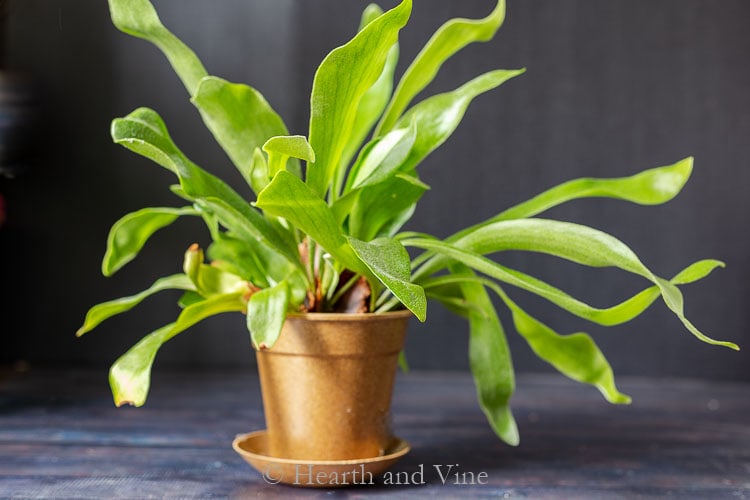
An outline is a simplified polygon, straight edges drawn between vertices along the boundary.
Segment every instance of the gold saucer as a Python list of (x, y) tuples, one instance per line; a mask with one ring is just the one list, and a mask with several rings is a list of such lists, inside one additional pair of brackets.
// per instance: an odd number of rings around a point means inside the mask
[(393, 443), (383, 456), (359, 459), (343, 460), (305, 460), (280, 458), (269, 456), (266, 429), (246, 434), (237, 435), (233, 442), (233, 449), (239, 454), (255, 469), (262, 475), (264, 481), (270, 484), (280, 483), (303, 487), (341, 487), (365, 484), (374, 484), (374, 478), (386, 471), (400, 458), (411, 450), (406, 441), (394, 437)]

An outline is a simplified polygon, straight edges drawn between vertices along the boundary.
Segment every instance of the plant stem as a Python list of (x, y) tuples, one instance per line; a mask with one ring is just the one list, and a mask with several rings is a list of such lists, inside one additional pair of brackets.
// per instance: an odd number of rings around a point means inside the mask
[(316, 285), (314, 267), (314, 262), (313, 255), (315, 251), (315, 242), (308, 236), (306, 237), (307, 245), (307, 269), (308, 279), (310, 284), (313, 288), (313, 294), (315, 291), (314, 289)]
[(335, 305), (341, 298), (359, 279), (362, 275), (356, 274), (350, 278), (333, 296), (330, 301), (331, 306)]
[(348, 169), (339, 168), (335, 175), (334, 181), (331, 187), (332, 198), (334, 202), (342, 196), (344, 182), (346, 177), (346, 173)]
[(392, 294), (389, 289), (385, 289), (377, 299), (375, 306), (377, 307), (383, 304)]
[[(314, 264), (313, 265), (313, 275), (317, 278), (315, 282), (318, 287), (322, 277), (323, 261), (323, 253), (324, 249), (316, 244), (315, 252), (312, 255)], [(321, 296), (324, 296), (326, 291), (321, 289)]]
[(384, 304), (377, 308), (374, 312), (377, 313), (381, 313), (386, 312), (392, 309), (400, 303), (400, 302), (395, 296), (388, 301)]

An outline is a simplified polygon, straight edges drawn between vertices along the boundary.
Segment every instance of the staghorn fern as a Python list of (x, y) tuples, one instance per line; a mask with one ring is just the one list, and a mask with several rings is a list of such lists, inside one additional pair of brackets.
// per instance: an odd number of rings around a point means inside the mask
[[(496, 70), (480, 75), (455, 90), (410, 103), (433, 79), (444, 62), (468, 44), (490, 40), (505, 20), (505, 1), (499, 0), (489, 16), (478, 20), (454, 19), (441, 26), (410, 65), (394, 89), (394, 69), (399, 56), (398, 35), (409, 19), (412, 1), (406, 0), (387, 12), (372, 4), (364, 10), (358, 35), (326, 56), (316, 72), (312, 92), (309, 136), (292, 135), (258, 90), (209, 75), (194, 53), (162, 25), (149, 0), (109, 0), (113, 22), (123, 32), (150, 41), (162, 50), (185, 86), (206, 125), (256, 195), (253, 204), (221, 180), (190, 161), (172, 141), (158, 113), (144, 107), (112, 122), (112, 140), (173, 172), (180, 183), (171, 190), (190, 204), (181, 208), (163, 207), (146, 208), (122, 217), (111, 230), (101, 271), (109, 277), (134, 258), (153, 233), (185, 215), (203, 218), (212, 238), (206, 265), (204, 252), (195, 244), (186, 251), (182, 273), (162, 278), (141, 293), (94, 306), (77, 335), (86, 333), (111, 316), (128, 311), (153, 293), (168, 289), (184, 290), (178, 319), (145, 337), (113, 364), (109, 377), (116, 404), (143, 405), (148, 392), (152, 364), (160, 345), (206, 317), (227, 312), (244, 312), (254, 348), (272, 348), (288, 312), (366, 311), (379, 313), (406, 307), (424, 322), (428, 297), (469, 319), (470, 333), (469, 356), (481, 406), (496, 434), (508, 444), (518, 444), (518, 431), (508, 404), (514, 389), (514, 373), (505, 335), (488, 292), (494, 293), (511, 310), (515, 328), (537, 355), (570, 378), (597, 387), (611, 403), (627, 403), (631, 399), (617, 389), (609, 363), (588, 334), (560, 335), (522, 310), (504, 290), (505, 284), (532, 292), (577, 316), (602, 325), (622, 324), (639, 315), (660, 297), (693, 335), (705, 342), (737, 349), (736, 344), (710, 339), (685, 318), (679, 286), (701, 279), (723, 263), (712, 259), (695, 262), (670, 280), (657, 277), (621, 240), (586, 226), (535, 217), (556, 205), (578, 198), (607, 197), (644, 205), (663, 204), (677, 195), (691, 174), (693, 158), (619, 179), (573, 179), (443, 240), (419, 233), (399, 232), (427, 188), (415, 168), (453, 133), (473, 99), (521, 74), (524, 70)], [(541, 252), (592, 267), (612, 266), (645, 278), (651, 286), (610, 308), (595, 308), (542, 281), (483, 257), (506, 249)], [(412, 260), (405, 248), (422, 251)]]

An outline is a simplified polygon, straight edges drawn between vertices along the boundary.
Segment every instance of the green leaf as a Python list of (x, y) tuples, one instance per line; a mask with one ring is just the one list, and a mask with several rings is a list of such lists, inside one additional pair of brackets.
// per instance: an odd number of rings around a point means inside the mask
[(403, 128), (415, 120), (417, 131), (417, 137), (409, 155), (402, 167), (402, 171), (409, 171), (415, 167), (428, 155), (447, 140), (457, 127), (463, 117), (468, 106), (474, 98), (483, 93), (493, 89), (510, 79), (523, 73), (525, 69), (519, 70), (495, 70), (479, 76), (453, 91), (433, 96), (417, 104), (406, 113), (396, 125), (396, 128)]
[(470, 313), (475, 312), (482, 314), (485, 314), (479, 307), (474, 304), (469, 303), (462, 295), (458, 297), (441, 293), (435, 292), (431, 290), (425, 289), (425, 293), (428, 299), (438, 300), (442, 305), (451, 312), (459, 316), (469, 319)]
[(284, 218), (316, 241), (341, 264), (356, 273), (363, 274), (370, 277), (369, 269), (360, 261), (350, 246), (336, 221), (330, 208), (315, 192), (298, 178), (286, 171), (280, 171), (271, 182), (259, 195), (256, 205), (271, 215)]
[(410, 278), (410, 258), (402, 244), (395, 240), (382, 238), (368, 243), (352, 238), (348, 238), (349, 243), (358, 256), (368, 267), (377, 278), (423, 323), (426, 318), (426, 299), (424, 291), (421, 286), (411, 283)]
[(339, 225), (343, 225), (358, 201), (361, 191), (357, 190), (358, 191), (351, 191), (335, 201), (333, 203), (330, 207), (335, 220)]
[(725, 263), (712, 259), (707, 259), (696, 262), (683, 270), (670, 280), (672, 284), (677, 285), (689, 284), (704, 278), (717, 268), (721, 267), (721, 268), (725, 267)]
[(210, 235), (211, 240), (217, 239), (221, 233), (220, 229), (220, 225), (218, 217), (213, 213), (206, 210), (202, 207), (196, 202), (192, 205), (196, 210), (205, 223)]
[(204, 297), (209, 297), (219, 295), (225, 295), (239, 293), (248, 293), (250, 290), (249, 284), (240, 277), (214, 266), (204, 264), (204, 254), (197, 244), (193, 244), (186, 252), (184, 257), (183, 270), (195, 286), (195, 290)]
[[(226, 262), (234, 268), (234, 273), (259, 287), (264, 288), (269, 286), (266, 277), (267, 271), (262, 261), (259, 257), (258, 252), (253, 249), (247, 241), (223, 233), (219, 233), (218, 238), (213, 241), (207, 251), (210, 260)], [(258, 241), (257, 246), (261, 245)]]
[(578, 224), (545, 219), (518, 219), (498, 222), (484, 226), (466, 235), (456, 242), (457, 246), (475, 253), (484, 254), (508, 250), (522, 250), (548, 254), (591, 267), (616, 267), (650, 279), (651, 274), (640, 261), (634, 252), (625, 244), (611, 235), (589, 227)]
[(301, 304), (305, 298), (307, 286), (307, 280), (304, 270), (291, 264), (276, 252), (259, 242), (252, 240), (244, 240), (223, 233), (220, 237), (214, 241), (208, 250), (208, 254), (214, 265), (219, 261), (227, 262), (234, 269), (233, 273), (249, 281), (260, 288), (266, 288), (282, 281), (286, 281), (289, 285), (291, 297), (289, 302), (294, 305)]
[(332, 260), (329, 255), (324, 255), (321, 261), (320, 265), (323, 271), (319, 271), (320, 279), (320, 286), (321, 290), (327, 290), (325, 297), (328, 302), (332, 304), (332, 298), (337, 291), (338, 285), (341, 277), (339, 272), (336, 269), (335, 263)]
[(384, 136), (373, 141), (373, 146), (364, 150), (366, 151), (352, 168), (350, 174), (351, 184), (348, 180), (346, 191), (381, 182), (392, 176), (395, 171), (401, 166), (409, 154), (417, 136), (416, 122), (412, 121), (407, 128), (400, 128), (392, 131)]
[(449, 20), (437, 30), (407, 69), (398, 86), (378, 126), (376, 135), (390, 130), (415, 96), (429, 84), (435, 77), (442, 64), (453, 55), (472, 42), (483, 42), (491, 40), (505, 19), (505, 0), (499, 0), (493, 11), (486, 18), (475, 20), (457, 18)]
[(615, 384), (612, 368), (591, 337), (584, 333), (576, 333), (565, 336), (560, 335), (544, 324), (532, 317), (510, 299), (502, 289), (493, 282), (474, 277), (448, 275), (436, 278), (424, 286), (430, 289), (434, 286), (458, 282), (474, 281), (490, 288), (499, 296), (511, 311), (516, 329), (524, 338), (538, 357), (550, 364), (563, 374), (574, 380), (595, 386), (610, 403), (627, 404), (631, 401), (630, 397), (619, 392)]
[[(589, 178), (577, 179), (557, 186), (527, 201), (506, 210), (488, 220), (460, 231), (448, 238), (446, 242), (455, 242), (480, 228), (499, 221), (532, 217), (564, 202), (580, 198), (595, 197), (605, 197), (619, 199), (645, 205), (664, 203), (676, 196), (689, 178), (693, 163), (692, 158), (687, 158), (672, 165), (650, 169), (629, 177), (610, 179), (599, 179)], [(433, 269), (433, 265), (429, 265), (423, 270), (428, 275)], [(415, 261), (420, 264), (424, 257)]]
[(195, 291), (185, 291), (178, 301), (178, 306), (183, 309), (195, 303), (205, 300), (204, 297)]
[[(253, 186), (250, 175), (253, 169), (253, 157), (254, 151), (272, 137), (288, 135), (288, 131), (283, 121), (259, 92), (248, 85), (231, 83), (217, 77), (210, 76), (203, 79), (192, 102), (199, 110), (206, 125), (248, 183)], [(291, 167), (298, 169), (300, 165), (295, 161)]]
[[(268, 154), (269, 158), (268, 164), (269, 176), (271, 178), (278, 172), (282, 170), (287, 170), (287, 163), (290, 158), (301, 159), (310, 162), (315, 162), (315, 154), (307, 140), (304, 136), (295, 135), (297, 136), (278, 136), (270, 138), (263, 146), (263, 150)], [(297, 164), (297, 168), (288, 170), (301, 178), (301, 173)]]
[(526, 340), (536, 355), (553, 366), (563, 374), (576, 381), (593, 385), (600, 391), (608, 402), (619, 404), (627, 404), (631, 402), (631, 398), (618, 390), (615, 384), (613, 371), (610, 365), (591, 337), (581, 332), (565, 336), (561, 336), (545, 325), (529, 315), (513, 302), (501, 290), (497, 290), (503, 300), (512, 312), (514, 323), (518, 331)]
[[(360, 100), (350, 138), (346, 142), (339, 168), (336, 174), (336, 193), (340, 193), (346, 168), (354, 157), (370, 131), (384, 110), (391, 96), (395, 69), (399, 58), (399, 46), (397, 42), (389, 50), (383, 70), (378, 78)], [(376, 4), (371, 4), (363, 11), (360, 31), (368, 24), (384, 13)]]
[[(161, 117), (154, 111), (148, 108), (138, 108), (125, 117), (114, 119), (111, 125), (111, 136), (114, 142), (134, 152), (151, 160), (179, 176), (187, 172), (188, 167), (182, 167), (182, 172), (179, 171), (178, 165), (189, 162), (172, 141)], [(179, 196), (190, 197), (181, 182), (181, 192)]]
[(361, 99), (382, 74), (390, 49), (397, 40), (399, 31), (407, 23), (411, 10), (411, 0), (403, 0), (399, 5), (371, 22), (350, 41), (329, 53), (320, 65), (314, 77), (311, 99), (310, 143), (316, 154), (316, 162), (308, 166), (307, 183), (319, 195), (324, 196), (340, 164), (343, 152), (351, 136)]
[[(564, 374), (572, 379), (597, 386), (608, 401), (616, 403), (628, 403), (631, 399), (617, 390), (614, 381), (612, 370), (608, 363), (591, 338), (582, 333), (565, 336), (560, 336), (543, 324), (530, 316), (514, 303), (496, 284), (472, 274), (458, 273), (452, 275), (435, 277), (422, 283), (429, 298), (437, 291), (456, 283), (482, 284), (491, 288), (503, 299), (511, 310), (516, 327), (520, 334), (524, 336), (537, 355), (542, 359), (549, 362)], [(672, 279), (673, 284), (693, 282), (703, 278), (717, 267), (722, 267), (723, 263), (711, 260), (705, 260), (694, 263), (683, 270)], [(438, 296), (441, 301), (446, 297), (454, 299), (445, 303), (449, 307), (457, 306), (459, 314), (468, 315), (470, 311), (465, 307), (470, 304), (475, 307), (473, 302), (456, 302), (455, 294)], [(654, 298), (658, 296), (658, 287), (654, 286), (643, 292), (652, 292)]]
[(403, 350), (399, 353), (398, 362), (399, 368), (401, 369), (403, 373), (409, 373), (410, 370), (407, 358), (405, 353)]
[[(246, 219), (246, 214), (240, 212), (220, 198), (216, 197), (206, 197), (195, 202), (200, 206), (218, 216), (223, 225), (254, 248), (259, 244), (272, 249), (282, 256), (290, 263), (303, 270), (295, 241), (287, 234), (285, 235), (275, 228), (271, 221), (254, 212), (263, 222), (264, 232), (259, 231), (254, 221)], [(264, 237), (266, 232), (275, 239), (275, 243)], [(266, 273), (274, 274), (273, 270), (266, 269)]]
[(171, 224), (181, 215), (198, 215), (192, 207), (177, 208), (159, 207), (154, 208), (145, 208), (126, 215), (117, 221), (112, 227), (109, 233), (105, 255), (102, 264), (102, 273), (106, 276), (110, 276), (135, 258), (150, 237), (158, 230)]
[[(626, 322), (637, 316), (657, 299), (660, 293), (654, 287), (644, 290), (625, 301), (609, 308), (602, 309), (593, 307), (574, 298), (562, 291), (538, 279), (521, 272), (505, 267), (475, 253), (466, 251), (450, 244), (434, 240), (412, 239), (401, 240), (405, 246), (412, 246), (436, 252), (455, 261), (462, 262), (474, 269), (486, 275), (538, 295), (542, 297), (577, 316), (599, 324), (610, 326)], [(424, 283), (425, 276), (415, 273), (413, 279), (416, 283)], [(440, 259), (441, 265), (436, 267), (438, 270), (448, 264), (448, 260)]]
[[(468, 254), (469, 259), (472, 263), (482, 267), (482, 273), (536, 294), (544, 298), (577, 316), (605, 326), (612, 326), (621, 324), (631, 320), (639, 315), (649, 307), (660, 295), (659, 286), (654, 286), (647, 288), (618, 304), (604, 309), (595, 308), (576, 299), (542, 281), (518, 271), (513, 270), (483, 258), (478, 262), (473, 259), (477, 254)], [(717, 261), (707, 260), (693, 263), (672, 279), (672, 284), (684, 284), (699, 280), (706, 276), (714, 269), (723, 263)], [(424, 287), (434, 287), (436, 278), (416, 277), (416, 273), (412, 279)], [(464, 261), (467, 255), (461, 252), (454, 252), (452, 258)], [(412, 240), (402, 240), (407, 245), (412, 245)], [(450, 250), (444, 248), (443, 253), (452, 254)], [(430, 240), (439, 244), (436, 246), (443, 246), (442, 242)]]
[(355, 202), (349, 210), (349, 234), (361, 240), (368, 241), (380, 236), (391, 237), (408, 220), (413, 212), (417, 202), (429, 187), (413, 176), (399, 174), (379, 184), (366, 186), (361, 189)]
[(187, 195), (179, 184), (174, 184), (169, 186), (170, 191), (178, 197), (185, 201), (192, 202), (193, 200), (192, 198)]
[(587, 178), (576, 179), (559, 185), (536, 196), (527, 201), (506, 210), (487, 221), (483, 225), (497, 221), (532, 217), (564, 202), (582, 198), (601, 197), (618, 199), (642, 205), (655, 205), (666, 203), (678, 194), (689, 178), (693, 167), (693, 157), (688, 157), (672, 165), (645, 170), (633, 176), (609, 179)]
[[(270, 247), (278, 251), (291, 262), (299, 261), (297, 249), (283, 238), (268, 221), (222, 180), (202, 169), (188, 160), (172, 141), (163, 122), (156, 112), (147, 108), (139, 108), (124, 118), (116, 119), (112, 122), (112, 137), (116, 143), (152, 160), (176, 174), (185, 195), (196, 201), (209, 198), (221, 200), (222, 214), (217, 214), (226, 226), (238, 233), (244, 230)], [(235, 227), (241, 219), (242, 228)], [(229, 220), (225, 220), (221, 215), (229, 215)]]
[(79, 337), (93, 329), (105, 320), (111, 317), (128, 311), (150, 296), (158, 292), (170, 289), (189, 290), (196, 290), (191, 280), (185, 274), (177, 274), (158, 279), (147, 289), (137, 294), (102, 303), (94, 306), (87, 313), (83, 324), (75, 334)]
[(256, 195), (268, 185), (270, 178), (268, 165), (265, 157), (260, 148), (256, 148), (252, 160), (250, 175), (248, 181), (251, 187)]
[(689, 331), (700, 340), (707, 343), (739, 350), (738, 346), (731, 342), (714, 340), (701, 332), (684, 316), (684, 302), (682, 294), (677, 287), (668, 281), (654, 275), (625, 244), (608, 234), (588, 227), (570, 223), (538, 219), (523, 219), (494, 223), (479, 229), (461, 239), (459, 245), (479, 253), (488, 253), (507, 249), (524, 250), (546, 253), (593, 267), (613, 266), (642, 276), (656, 284), (660, 291), (665, 303), (675, 314)]
[(288, 285), (285, 280), (272, 287), (261, 290), (253, 294), (248, 302), (247, 319), (247, 327), (250, 333), (253, 346), (257, 349), (267, 349), (273, 347), (281, 332), (289, 305), (290, 294)]
[[(466, 282), (461, 284), (462, 291), (467, 302), (478, 306), (483, 312), (470, 312), (469, 317), (470, 334), (469, 345), (469, 359), (480, 405), (495, 433), (507, 444), (514, 446), (519, 444), (519, 435), (516, 423), (510, 408), (510, 400), (515, 388), (515, 379), (511, 356), (504, 331), (491, 300), (483, 286), (479, 284)], [(473, 272), (464, 265), (456, 263), (451, 266), (451, 273), (460, 276), (474, 276)]]
[(113, 24), (120, 30), (130, 35), (147, 40), (157, 46), (164, 54), (190, 94), (194, 95), (201, 79), (208, 74), (194, 52), (163, 26), (152, 4), (147, 0), (109, 0), (109, 6)]
[[(508, 250), (522, 250), (548, 254), (566, 259), (589, 267), (616, 267), (644, 277), (651, 281), (655, 281), (652, 273), (641, 262), (635, 253), (625, 244), (611, 235), (589, 227), (577, 224), (544, 219), (515, 219), (496, 222), (478, 227), (451, 243), (457, 247), (478, 254), (486, 254)], [(432, 271), (436, 266), (430, 266)]]
[(371, 22), (384, 13), (384, 12), (380, 6), (374, 3), (369, 3), (365, 8), (362, 13), (359, 26), (358, 31), (360, 31)]
[(705, 335), (686, 318), (684, 314), (684, 300), (682, 294), (678, 288), (664, 279), (654, 276), (654, 281), (660, 289), (662, 297), (668, 307), (680, 320), (687, 329), (698, 339), (709, 344), (723, 346), (738, 351), (740, 350), (739, 346), (732, 342), (716, 340)]
[(241, 294), (215, 296), (189, 306), (183, 309), (176, 322), (165, 326), (153, 332), (145, 337), (118, 359), (111, 367), (109, 376), (110, 384), (116, 406), (130, 404), (136, 406), (141, 406), (145, 403), (150, 385), (151, 368), (157, 352), (164, 343), (176, 335), (206, 318), (221, 313), (236, 311), (243, 311), (245, 307)]
[(657, 285), (666, 304), (678, 317), (689, 331), (702, 341), (712, 344), (738, 349), (735, 343), (714, 340), (704, 335), (684, 317), (682, 295), (676, 287), (667, 281), (653, 275), (627, 246), (612, 236), (594, 229), (570, 223), (536, 219), (525, 219), (499, 222), (482, 227), (453, 244), (449, 244), (428, 240), (405, 240), (403, 244), (433, 250), (453, 259), (463, 262), (478, 271), (541, 296), (574, 314), (596, 322), (632, 319), (651, 303), (648, 289), (625, 302), (607, 310), (597, 310), (538, 280), (522, 273), (506, 268), (478, 255), (505, 250), (526, 250), (550, 254), (592, 267), (613, 266), (643, 276)]

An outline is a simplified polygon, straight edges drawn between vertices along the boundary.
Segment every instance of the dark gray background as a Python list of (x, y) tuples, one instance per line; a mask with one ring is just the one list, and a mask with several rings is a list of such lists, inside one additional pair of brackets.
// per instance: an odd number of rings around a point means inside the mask
[[(452, 89), (481, 72), (497, 68), (528, 67), (527, 74), (476, 100), (456, 134), (420, 168), (424, 180), (432, 186), (408, 228), (445, 236), (560, 182), (580, 176), (621, 176), (695, 155), (697, 168), (683, 193), (669, 205), (645, 208), (607, 200), (578, 201), (551, 211), (546, 216), (589, 224), (622, 238), (658, 273), (668, 277), (694, 260), (709, 257), (724, 259), (730, 267), (685, 290), (688, 316), (708, 334), (750, 347), (748, 202), (750, 119), (750, 3), (742, 0), (662, 0), (653, 2), (573, 0), (509, 0), (507, 23), (491, 43), (471, 46), (445, 65), (429, 93)], [(209, 238), (199, 223), (184, 220), (157, 235), (139, 258), (110, 280), (98, 273), (109, 226), (123, 214), (145, 206), (181, 203), (167, 191), (172, 175), (109, 142), (109, 121), (145, 104), (163, 115), (177, 144), (198, 163), (241, 186), (241, 182), (187, 100), (185, 92), (159, 52), (147, 43), (121, 34), (111, 26), (104, 0), (13, 0), (7, 6), (9, 67), (35, 75), (45, 96), (44, 127), (38, 132), (40, 157), (27, 177), (0, 184), (9, 202), (10, 223), (0, 230), (0, 362), (109, 364), (140, 337), (176, 316), (175, 295), (164, 294), (78, 340), (72, 336), (91, 304), (142, 289), (158, 276), (179, 271), (184, 251), (194, 240), (206, 246)], [(292, 133), (306, 134), (309, 92), (314, 68), (327, 52), (350, 38), (366, 2), (334, 0), (215, 0), (155, 1), (164, 22), (199, 54), (211, 73), (258, 87), (286, 120)], [(609, 329), (583, 322), (521, 291), (512, 296), (561, 333), (585, 330), (593, 334), (619, 374), (691, 376), (750, 380), (748, 355), (697, 342), (661, 302), (632, 323)], [(173, 364), (236, 366), (254, 362), (241, 314), (209, 320), (170, 342), (157, 357), (157, 367)], [(503, 262), (538, 276), (597, 306), (612, 305), (646, 285), (615, 270), (591, 270), (538, 255), (506, 254)], [(466, 323), (431, 304), (427, 325), (413, 324), (406, 352), (414, 368), (466, 369)], [(402, 35), (401, 71), (440, 23), (453, 16), (482, 17), (492, 9), (493, 1), (415, 0), (413, 19)], [(515, 364), (519, 371), (547, 370), (508, 327)]]

